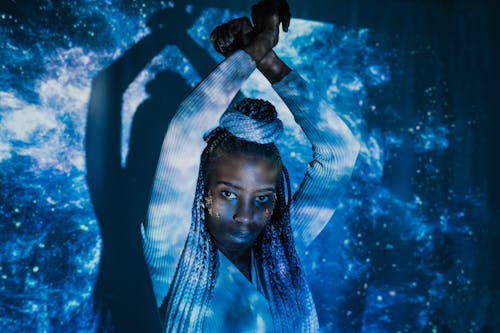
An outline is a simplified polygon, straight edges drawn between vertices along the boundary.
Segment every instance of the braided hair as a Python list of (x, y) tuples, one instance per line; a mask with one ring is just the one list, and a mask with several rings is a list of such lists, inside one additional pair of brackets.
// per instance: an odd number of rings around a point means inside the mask
[(252, 247), (257, 264), (260, 268), (263, 278), (263, 291), (269, 303), (275, 332), (317, 332), (319, 328), (314, 302), (303, 273), (294, 243), (290, 222), (289, 203), (291, 196), (290, 183), (287, 170), (282, 163), (279, 151), (273, 143), (282, 132), (283, 127), (272, 104), (266, 101), (246, 98), (237, 103), (234, 109), (226, 111), (221, 117), (220, 126), (205, 135), (207, 145), (202, 153), (192, 214), (191, 226), (172, 283), (160, 309), (165, 332), (199, 332), (203, 330), (205, 317), (209, 308), (218, 272), (219, 262), (217, 247), (208, 230), (205, 221), (205, 187), (211, 166), (220, 154), (230, 154), (239, 153), (259, 155), (272, 159), (281, 170), (276, 189), (276, 202), (271, 220), (257, 238)]

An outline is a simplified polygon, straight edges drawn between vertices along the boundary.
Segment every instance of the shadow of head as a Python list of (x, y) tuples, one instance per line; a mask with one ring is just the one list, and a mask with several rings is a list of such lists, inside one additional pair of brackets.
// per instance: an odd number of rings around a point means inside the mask
[(198, 14), (197, 6), (191, 6), (180, 2), (172, 7), (168, 7), (160, 10), (152, 14), (152, 16), (147, 20), (147, 25), (152, 31), (169, 29), (167, 30), (172, 33), (185, 32), (193, 23)]

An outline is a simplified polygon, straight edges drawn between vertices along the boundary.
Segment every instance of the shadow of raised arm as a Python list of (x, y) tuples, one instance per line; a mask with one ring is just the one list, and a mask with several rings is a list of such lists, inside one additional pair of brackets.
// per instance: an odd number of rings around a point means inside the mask
[(99, 224), (103, 243), (98, 276), (94, 292), (96, 303), (103, 318), (110, 317), (110, 323), (101, 323), (100, 330), (123, 332), (133, 331), (148, 332), (160, 332), (161, 328), (149, 275), (142, 251), (142, 244), (138, 223), (130, 213), (130, 209), (133, 205), (129, 182), (125, 169), (121, 165), (121, 128), (122, 96), (129, 85), (158, 52), (162, 50), (168, 41), (165, 35), (152, 33), (128, 50), (114, 63), (99, 73), (93, 81), (88, 112), (85, 147), (86, 152), (87, 180), (94, 208)]

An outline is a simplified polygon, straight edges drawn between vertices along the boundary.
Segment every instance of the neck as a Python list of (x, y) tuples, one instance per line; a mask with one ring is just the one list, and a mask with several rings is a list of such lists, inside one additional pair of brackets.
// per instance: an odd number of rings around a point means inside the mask
[(218, 244), (216, 245), (222, 253), (236, 266), (247, 279), (251, 282), (251, 248), (247, 248), (242, 250), (240, 249), (237, 250), (233, 249), (229, 249), (222, 247)]

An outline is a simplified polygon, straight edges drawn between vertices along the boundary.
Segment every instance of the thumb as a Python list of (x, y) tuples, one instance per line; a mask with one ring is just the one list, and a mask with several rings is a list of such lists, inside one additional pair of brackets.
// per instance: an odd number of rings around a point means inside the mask
[(279, 14), (282, 25), (283, 32), (287, 32), (290, 24), (291, 17), (290, 8), (287, 2), (285, 1), (281, 3), (280, 4), (278, 11), (279, 9)]

